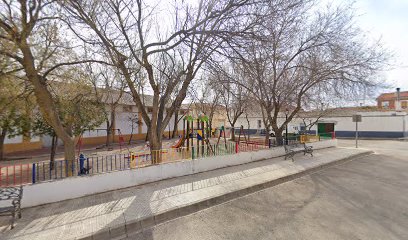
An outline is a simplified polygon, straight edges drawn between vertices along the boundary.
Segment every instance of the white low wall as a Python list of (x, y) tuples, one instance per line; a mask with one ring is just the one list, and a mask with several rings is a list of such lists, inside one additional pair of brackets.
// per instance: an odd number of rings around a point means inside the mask
[[(243, 164), (275, 157), (283, 156), (285, 153), (283, 147), (272, 148), (255, 152), (244, 152), (232, 155), (219, 156), (169, 163), (130, 170), (126, 170), (96, 175), (76, 177), (24, 186), (24, 193), (22, 201), (22, 207), (29, 207), (81, 197), (88, 195), (134, 186), (157, 181), (170, 178), (178, 177), (225, 167)], [(334, 139), (310, 144), (315, 149), (333, 147), (337, 146), (337, 140)]]

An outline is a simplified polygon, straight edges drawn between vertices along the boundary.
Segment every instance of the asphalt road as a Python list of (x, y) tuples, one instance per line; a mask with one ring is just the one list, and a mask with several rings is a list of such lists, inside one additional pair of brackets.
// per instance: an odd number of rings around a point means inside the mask
[[(368, 156), (357, 158), (352, 161), (256, 193), (159, 225), (154, 228), (127, 239), (161, 240), (228, 239), (234, 240), (243, 239), (313, 239), (408, 239), (408, 142), (380, 141), (363, 141), (360, 146), (372, 149), (377, 153)], [(353, 142), (348, 140), (342, 140), (339, 145), (348, 146), (353, 146)]]

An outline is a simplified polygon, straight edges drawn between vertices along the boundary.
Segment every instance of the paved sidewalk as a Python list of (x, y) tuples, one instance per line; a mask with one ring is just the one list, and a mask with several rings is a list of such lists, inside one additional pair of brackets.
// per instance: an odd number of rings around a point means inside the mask
[[(309, 171), (314, 171), (325, 165), (356, 156), (370, 153), (365, 149), (342, 148), (331, 148), (315, 151), (313, 158), (299, 154), (295, 155), (295, 162), (281, 158), (277, 158), (186, 176), (144, 185), (80, 198), (26, 209), (22, 210), (22, 219), (17, 220), (14, 230), (8, 230), (8, 218), (0, 218), (0, 239), (79, 239), (87, 237), (91, 239), (105, 239), (125, 237), (134, 234), (143, 229), (176, 217), (185, 215), (193, 212), (264, 188), (269, 187), (294, 178)], [(75, 189), (67, 189), (67, 191), (75, 191)]]

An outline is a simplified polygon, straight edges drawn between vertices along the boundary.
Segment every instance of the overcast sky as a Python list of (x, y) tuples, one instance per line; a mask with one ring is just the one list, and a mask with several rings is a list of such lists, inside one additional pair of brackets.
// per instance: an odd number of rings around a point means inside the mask
[(387, 82), (391, 84), (393, 88), (397, 87), (401, 87), (402, 90), (408, 91), (408, 0), (356, 0), (355, 5), (358, 14), (357, 23), (374, 38), (381, 38), (386, 47), (394, 53), (394, 60), (393, 62), (396, 66), (391, 70), (384, 73)]

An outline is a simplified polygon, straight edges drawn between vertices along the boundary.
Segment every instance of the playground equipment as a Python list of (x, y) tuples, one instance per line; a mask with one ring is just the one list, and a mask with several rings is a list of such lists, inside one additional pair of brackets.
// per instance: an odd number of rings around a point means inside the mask
[(171, 146), (171, 148), (179, 148), (183, 146), (184, 144), (185, 139), (183, 135), (175, 145)]
[(248, 144), (248, 140), (245, 133), (243, 125), (241, 125), (238, 139), (238, 143), (240, 143), (241, 139), (241, 133), (243, 136), (246, 144)]
[(219, 134), (217, 142), (217, 146), (218, 146), (221, 136), (223, 136), (224, 140), (225, 147), (227, 150), (227, 144), (226, 140), (225, 129), (223, 125), (219, 130)]
[[(248, 144), (265, 145), (269, 145), (268, 137), (266, 141), (265, 139), (265, 136), (262, 136), (262, 140), (256, 138), (256, 136), (253, 136), (250, 141), (250, 135), (248, 132), (246, 135), (243, 125), (240, 126), (240, 131), (239, 133), (237, 142), (240, 144), (241, 142), (241, 135), (242, 135), (244, 139), (244, 142), (247, 146)], [(257, 133), (261, 131), (259, 130), (257, 130)]]
[[(209, 141), (209, 139), (211, 136), (211, 130), (209, 127), (208, 122), (209, 120), (207, 116), (201, 116), (195, 119), (191, 115), (184, 117), (183, 122), (183, 133), (179, 141), (171, 148), (175, 148), (186, 147), (188, 151), (190, 148), (195, 149), (197, 155), (205, 152), (205, 146), (207, 146), (207, 151), (215, 152), (212, 146)], [(196, 138), (196, 144), (194, 147), (194, 138)], [(196, 119), (196, 126), (194, 129), (194, 123)]]

